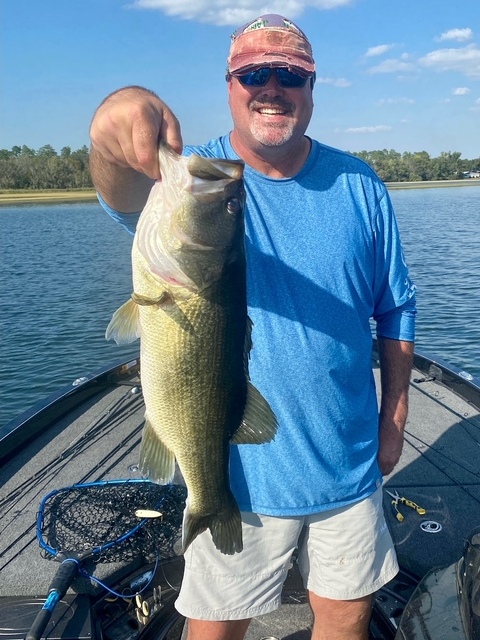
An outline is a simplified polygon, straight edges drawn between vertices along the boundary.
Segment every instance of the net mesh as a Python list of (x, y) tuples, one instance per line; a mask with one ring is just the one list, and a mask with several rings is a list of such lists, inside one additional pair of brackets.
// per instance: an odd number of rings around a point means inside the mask
[[(179, 485), (164, 486), (149, 482), (139, 482), (71, 487), (60, 491), (46, 500), (43, 507), (41, 531), (41, 544), (48, 557), (63, 555), (83, 555), (93, 550), (95, 561), (106, 562), (127, 561), (142, 554), (146, 560), (174, 555), (173, 547), (179, 537), (187, 489)], [(138, 510), (161, 512), (161, 516), (144, 518), (136, 514)], [(132, 535), (127, 535), (140, 524), (142, 525)]]

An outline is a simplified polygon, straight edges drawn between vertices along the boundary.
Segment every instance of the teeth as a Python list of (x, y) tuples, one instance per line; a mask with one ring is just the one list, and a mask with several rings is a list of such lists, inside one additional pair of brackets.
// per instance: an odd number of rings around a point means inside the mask
[(264, 114), (273, 115), (278, 114), (282, 114), (286, 113), (282, 110), (273, 108), (263, 108), (259, 110), (260, 113)]

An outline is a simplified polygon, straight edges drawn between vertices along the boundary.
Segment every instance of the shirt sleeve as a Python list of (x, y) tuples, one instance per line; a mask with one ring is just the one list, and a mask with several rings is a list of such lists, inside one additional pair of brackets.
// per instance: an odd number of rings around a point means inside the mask
[(127, 213), (121, 213), (113, 209), (108, 205), (105, 202), (102, 198), (98, 192), (97, 197), (99, 202), (102, 207), (106, 212), (114, 221), (118, 223), (131, 235), (135, 235), (136, 226), (138, 222), (141, 212)]
[(376, 322), (376, 336), (400, 340), (414, 341), (415, 335), (416, 300), (416, 288), (410, 277), (408, 268), (405, 259), (398, 226), (391, 202), (386, 191), (384, 197), (380, 200), (377, 210), (375, 229), (375, 259), (374, 306), (373, 318)]

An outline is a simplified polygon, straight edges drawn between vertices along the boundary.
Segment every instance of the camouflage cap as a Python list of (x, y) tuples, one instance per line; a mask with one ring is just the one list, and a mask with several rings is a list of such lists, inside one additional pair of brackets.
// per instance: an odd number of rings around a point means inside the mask
[(277, 14), (268, 14), (259, 17), (236, 30), (231, 38), (231, 45), (227, 65), (227, 72), (233, 74), (250, 71), (255, 68), (280, 66), (309, 75), (314, 73), (315, 67), (311, 45), (303, 31), (291, 21)]

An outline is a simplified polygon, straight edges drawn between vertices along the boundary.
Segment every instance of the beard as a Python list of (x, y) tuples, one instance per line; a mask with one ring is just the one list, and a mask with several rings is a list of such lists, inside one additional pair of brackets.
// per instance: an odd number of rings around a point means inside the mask
[[(285, 121), (281, 123), (276, 122), (268, 123), (268, 121), (259, 122), (254, 118), (251, 128), (251, 133), (255, 140), (266, 146), (280, 146), (286, 143), (292, 138), (295, 128), (295, 121), (290, 117), (285, 117)], [(282, 109), (287, 116), (292, 116), (295, 110), (295, 104), (280, 97), (272, 98), (265, 96), (257, 99), (250, 103), (249, 108), (252, 113), (256, 113), (259, 109), (267, 107)]]

